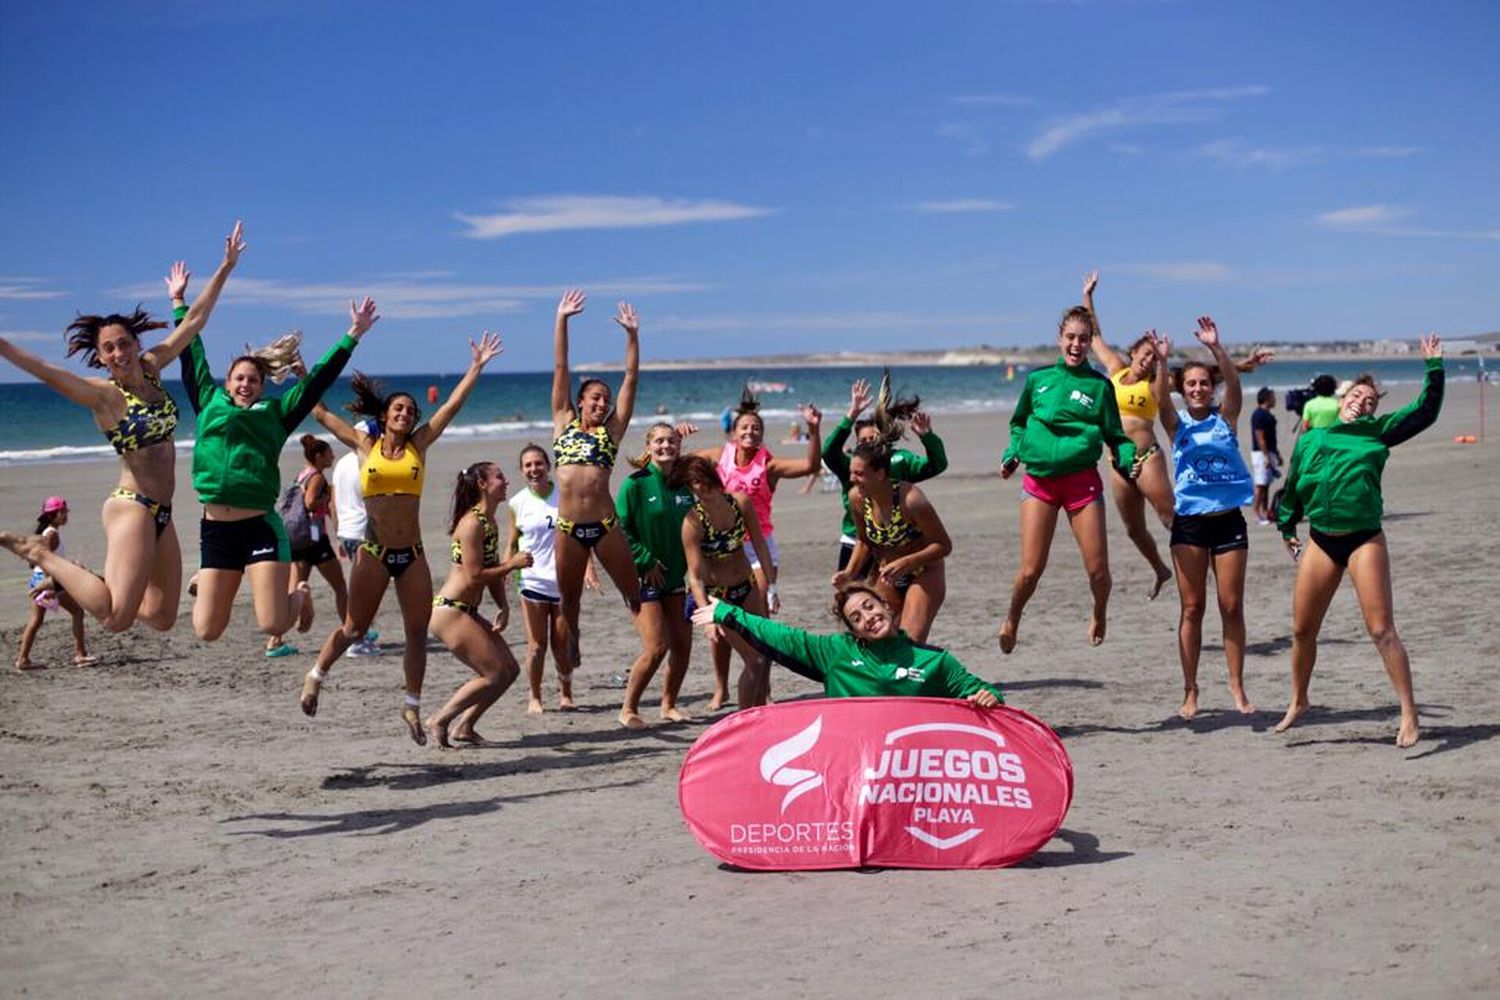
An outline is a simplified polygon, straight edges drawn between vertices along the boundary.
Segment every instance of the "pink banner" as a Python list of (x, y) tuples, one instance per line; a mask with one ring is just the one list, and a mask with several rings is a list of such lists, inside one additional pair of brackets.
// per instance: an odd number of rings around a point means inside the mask
[(1013, 865), (1042, 847), (1060, 828), (1072, 798), (1072, 765), (1058, 736), (1033, 716), (1011, 708), (980, 709), (962, 701), (921, 698), (843, 698), (792, 702), (734, 713), (705, 732), (686, 756), (679, 779), (679, 804), (692, 835), (715, 857), (743, 868), (793, 870), (871, 866), (917, 868), (980, 868)]

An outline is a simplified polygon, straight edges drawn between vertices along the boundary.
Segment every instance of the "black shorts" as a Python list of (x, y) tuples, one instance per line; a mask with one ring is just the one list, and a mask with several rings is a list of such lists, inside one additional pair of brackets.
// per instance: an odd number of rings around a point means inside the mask
[(747, 579), (737, 584), (723, 587), (711, 585), (706, 588), (708, 596), (738, 607), (743, 607), (745, 601), (752, 592), (753, 586), (751, 579)]
[(290, 548), (281, 518), (273, 512), (262, 516), (236, 521), (213, 521), (205, 519), (200, 522), (200, 564), (203, 569), (242, 571), (250, 564), (269, 561), (287, 563), (291, 561)]
[(1310, 528), (1310, 539), (1341, 569), (1346, 569), (1350, 558), (1357, 549), (1382, 534), (1382, 528), (1370, 529), (1340, 534), (1329, 534)]
[(682, 584), (672, 588), (658, 587), (647, 584), (642, 577), (640, 583), (639, 598), (640, 602), (659, 602), (665, 598), (683, 596), (686, 592), (686, 587)]
[(1242, 549), (1248, 549), (1248, 529), (1243, 515), (1238, 508), (1223, 513), (1203, 515), (1176, 515), (1172, 523), (1170, 545), (1175, 546), (1181, 545), (1207, 549), (1215, 555)]
[(337, 558), (328, 537), (324, 536), (320, 538), (303, 548), (294, 549), (291, 554), (292, 561), (298, 563), (306, 563), (313, 566), (317, 566)]

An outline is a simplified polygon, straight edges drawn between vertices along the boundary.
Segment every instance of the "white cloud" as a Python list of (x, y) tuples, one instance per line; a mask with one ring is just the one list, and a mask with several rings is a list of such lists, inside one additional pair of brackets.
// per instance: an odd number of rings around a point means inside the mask
[(1500, 241), (1500, 229), (1441, 229), (1397, 224), (1413, 215), (1411, 208), (1382, 204), (1356, 206), (1319, 214), (1314, 220), (1318, 225), (1331, 229), (1375, 235), (1400, 237)]
[(1426, 151), (1424, 147), (1410, 146), (1380, 145), (1358, 147), (1352, 151), (1355, 156), (1370, 158), (1402, 158), (1419, 155)]
[(1220, 139), (1202, 145), (1195, 151), (1197, 155), (1212, 159), (1223, 165), (1237, 169), (1265, 168), (1273, 171), (1316, 162), (1324, 157), (1328, 151), (1325, 147), (1314, 145), (1281, 148), (1251, 146), (1240, 139)]
[(64, 334), (60, 331), (50, 333), (30, 330), (20, 331), (0, 330), (0, 337), (13, 342), (54, 342), (61, 344), (64, 339)]
[(1015, 208), (1014, 203), (997, 200), (972, 198), (921, 202), (913, 206), (916, 210), (929, 213), (946, 214), (975, 213), (988, 213), (1009, 211)]
[(0, 276), (0, 300), (46, 300), (59, 298), (68, 293), (43, 287), (43, 279), (29, 277), (7, 276)]
[(1034, 99), (1028, 96), (1011, 93), (986, 93), (978, 94), (956, 95), (948, 98), (949, 102), (957, 105), (973, 107), (1026, 107), (1035, 103)]
[(456, 218), (470, 227), (464, 236), (475, 239), (494, 239), (523, 233), (586, 229), (635, 228), (745, 219), (768, 214), (771, 210), (718, 199), (697, 200), (668, 199), (652, 196), (558, 195), (513, 200), (506, 203), (502, 212), (485, 215), (454, 214)]
[(827, 332), (854, 330), (875, 331), (957, 329), (984, 329), (1015, 319), (1007, 316), (971, 315), (940, 317), (890, 312), (858, 312), (823, 314), (778, 314), (762, 315), (748, 314), (665, 316), (652, 320), (651, 328), (657, 331), (678, 331), (710, 333)]
[[(236, 278), (227, 285), (222, 300), (227, 303), (288, 308), (307, 315), (346, 316), (350, 298), (369, 296), (375, 299), (380, 315), (394, 319), (431, 319), (513, 312), (525, 309), (530, 301), (556, 299), (565, 289), (559, 285), (507, 285), (467, 284), (410, 277), (304, 283), (291, 280)], [(682, 293), (703, 290), (707, 286), (666, 277), (642, 276), (584, 283), (583, 287), (598, 295), (623, 296)], [(110, 290), (114, 294), (131, 299), (160, 295), (160, 283), (143, 283)]]
[(1364, 206), (1355, 206), (1323, 213), (1317, 216), (1316, 220), (1320, 225), (1331, 228), (1368, 228), (1388, 225), (1409, 216), (1412, 212), (1409, 208), (1384, 204), (1375, 204)]
[(1226, 281), (1235, 277), (1235, 272), (1229, 265), (1211, 261), (1179, 261), (1175, 262), (1147, 262), (1115, 266), (1107, 269), (1112, 272), (1117, 271), (1181, 283), (1209, 283)]
[(1024, 151), (1034, 162), (1040, 162), (1069, 146), (1101, 134), (1124, 131), (1144, 125), (1171, 124), (1208, 120), (1217, 116), (1223, 103), (1245, 98), (1262, 96), (1270, 90), (1260, 84), (1173, 92), (1125, 99), (1107, 106), (1054, 119), (1046, 129), (1027, 144)]

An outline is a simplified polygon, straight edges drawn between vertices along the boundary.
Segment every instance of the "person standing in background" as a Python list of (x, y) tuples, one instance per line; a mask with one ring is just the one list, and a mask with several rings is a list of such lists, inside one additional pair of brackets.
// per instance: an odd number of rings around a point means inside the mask
[[(350, 562), (351, 567), (357, 551), (364, 538), (367, 516), (360, 484), (360, 464), (357, 452), (352, 450), (347, 452), (334, 464), (330, 478), (332, 501), (330, 512), (337, 544), (335, 548), (339, 558)], [(382, 649), (377, 645), (378, 633), (370, 629), (362, 639), (352, 645), (347, 654), (352, 657), (381, 655)]]
[(1253, 508), (1258, 524), (1264, 526), (1272, 523), (1269, 505), (1269, 488), (1272, 482), (1281, 475), (1280, 470), (1283, 460), (1278, 447), (1276, 431), (1277, 421), (1273, 411), (1276, 399), (1275, 391), (1268, 387), (1263, 387), (1257, 393), (1257, 406), (1251, 415), (1252, 444), (1251, 467), (1254, 490)]

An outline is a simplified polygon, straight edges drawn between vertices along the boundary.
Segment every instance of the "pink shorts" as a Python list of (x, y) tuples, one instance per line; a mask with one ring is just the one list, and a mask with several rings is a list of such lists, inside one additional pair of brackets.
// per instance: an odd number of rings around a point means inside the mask
[(1035, 499), (1071, 513), (1103, 499), (1103, 484), (1096, 467), (1077, 472), (1053, 477), (1034, 477), (1028, 473), (1024, 476), (1022, 484), (1022, 497)]

